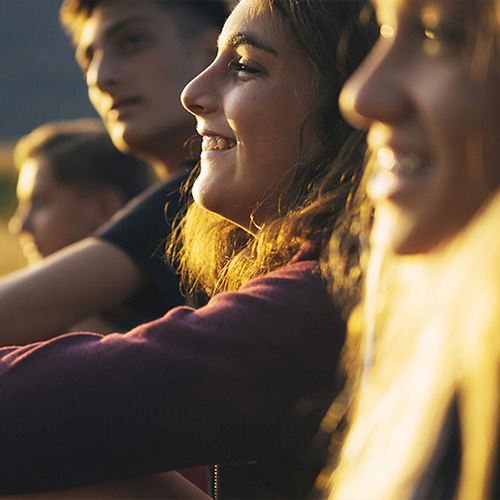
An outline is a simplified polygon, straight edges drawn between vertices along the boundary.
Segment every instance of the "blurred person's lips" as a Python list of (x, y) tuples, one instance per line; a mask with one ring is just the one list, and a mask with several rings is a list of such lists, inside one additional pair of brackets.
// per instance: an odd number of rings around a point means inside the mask
[(433, 170), (433, 164), (432, 157), (426, 149), (415, 144), (402, 141), (392, 140), (383, 145), (378, 143), (377, 147), (370, 146), (376, 155), (374, 169), (367, 186), (368, 193), (371, 199), (380, 201), (384, 199), (395, 201), (404, 205), (413, 196), (423, 193), (427, 189)]
[(126, 117), (142, 100), (138, 97), (121, 97), (113, 100), (112, 105), (108, 113), (109, 117), (113, 119), (122, 119)]

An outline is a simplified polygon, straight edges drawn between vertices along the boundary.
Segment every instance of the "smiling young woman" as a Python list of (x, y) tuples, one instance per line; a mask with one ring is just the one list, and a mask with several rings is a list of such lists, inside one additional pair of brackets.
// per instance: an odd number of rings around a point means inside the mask
[[(303, 2), (241, 1), (221, 32), (218, 54), (214, 62), (185, 88), (182, 98), (185, 107), (196, 116), (203, 149), (198, 175), (193, 187), (194, 202), (174, 234), (169, 252), (177, 262), (189, 291), (201, 287), (210, 294), (223, 290), (236, 290), (249, 279), (264, 275), (288, 262), (303, 244), (314, 236), (322, 240), (321, 246), (325, 245), (337, 220), (329, 214), (341, 211), (354, 183), (358, 182), (357, 160), (350, 159), (359, 139), (339, 123), (339, 111), (335, 96), (339, 91), (352, 60), (358, 60), (371, 38), (366, 34), (359, 43), (349, 44), (349, 50), (333, 51), (326, 37), (317, 36), (312, 26), (332, 23), (348, 37), (348, 23), (343, 17), (353, 8), (359, 10), (359, 4), (337, 6), (338, 17), (333, 21), (328, 4), (313, 3), (314, 19), (309, 25), (300, 20)], [(339, 60), (332, 72), (331, 59)]]
[(368, 129), (368, 145), (374, 156), (374, 170), (369, 181), (368, 192), (376, 206), (377, 214), (375, 231), (387, 240), (396, 253), (415, 253), (425, 251), (449, 238), (467, 222), (493, 190), (500, 185), (500, 151), (498, 147), (500, 98), (495, 71), (484, 59), (485, 41), (476, 37), (482, 11), (474, 2), (416, 2), (396, 0), (381, 0), (375, 2), (381, 27), (389, 27), (361, 68), (345, 87), (341, 96), (341, 103), (346, 117), (354, 124)]
[[(343, 89), (340, 100), (343, 113), (354, 125), (368, 130), (368, 144), (371, 154), (355, 216), (363, 229), (360, 240), (366, 244), (371, 223), (364, 220), (373, 216), (368, 259), (362, 263), (367, 269), (363, 299), (351, 318), (348, 340), (354, 397), (351, 429), (332, 476), (327, 470), (318, 482), (336, 499), (498, 498), (498, 361), (500, 357), (498, 342), (498, 251), (497, 230), (500, 177), (500, 129), (499, 28), (497, 2), (452, 2), (436, 0), (374, 0), (381, 36), (370, 54)], [(331, 265), (342, 261), (341, 246), (333, 239)]]

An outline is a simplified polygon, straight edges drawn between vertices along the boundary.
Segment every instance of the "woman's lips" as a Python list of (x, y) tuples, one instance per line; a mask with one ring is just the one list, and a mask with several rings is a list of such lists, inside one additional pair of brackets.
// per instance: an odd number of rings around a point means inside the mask
[(378, 173), (384, 173), (391, 172), (396, 175), (410, 176), (424, 168), (426, 164), (420, 156), (414, 154), (402, 155), (397, 155), (390, 147), (383, 147), (377, 150), (375, 172)]
[(228, 139), (224, 137), (218, 136), (203, 136), (202, 147), (203, 152), (209, 151), (222, 150), (228, 150), (233, 148), (236, 146), (236, 142), (234, 140)]
[(369, 196), (372, 200), (393, 199), (401, 198), (402, 199), (413, 191), (419, 188), (421, 182), (426, 179), (426, 174), (430, 171), (429, 167), (430, 163), (429, 159), (425, 156), (412, 153), (406, 153), (398, 152), (389, 147), (382, 147), (378, 149), (375, 159), (374, 169), (367, 187)]

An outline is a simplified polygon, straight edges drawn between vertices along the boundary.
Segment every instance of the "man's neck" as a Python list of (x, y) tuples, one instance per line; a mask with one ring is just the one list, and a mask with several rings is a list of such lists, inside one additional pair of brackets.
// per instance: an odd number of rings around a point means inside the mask
[(187, 129), (180, 132), (173, 142), (174, 137), (169, 137), (168, 140), (161, 141), (155, 152), (151, 151), (150, 161), (153, 165), (158, 175), (161, 179), (167, 179), (173, 175), (181, 167), (189, 160), (196, 160), (199, 156), (199, 142), (195, 147), (191, 147), (189, 139), (196, 135), (195, 131), (191, 129)]

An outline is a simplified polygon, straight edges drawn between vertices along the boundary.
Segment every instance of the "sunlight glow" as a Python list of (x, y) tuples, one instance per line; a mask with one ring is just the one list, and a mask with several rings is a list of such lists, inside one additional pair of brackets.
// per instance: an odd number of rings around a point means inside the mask
[(394, 35), (394, 31), (393, 27), (387, 24), (383, 24), (380, 28), (380, 33), (381, 37), (386, 38), (392, 38)]

